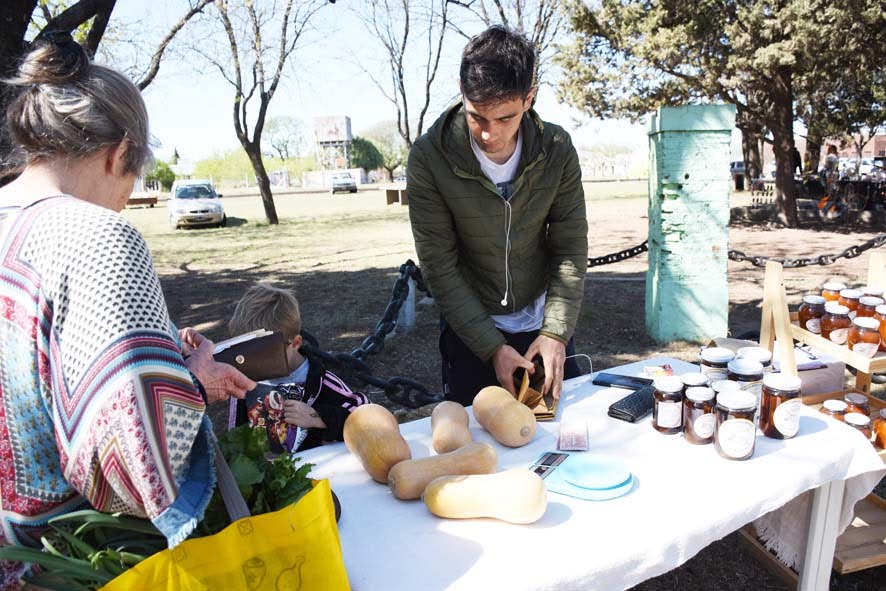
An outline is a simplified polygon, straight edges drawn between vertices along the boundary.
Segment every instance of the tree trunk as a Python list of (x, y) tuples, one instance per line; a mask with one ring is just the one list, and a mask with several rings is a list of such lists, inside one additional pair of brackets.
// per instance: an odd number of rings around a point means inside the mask
[(247, 154), (254, 170), (268, 223), (274, 225), (278, 224), (279, 222), (271, 190), (270, 181), (262, 159), (259, 146), (254, 143), (244, 143), (243, 147)]
[[(32, 14), (37, 4), (37, 0), (4, 0), (0, 5), (0, 21), (2, 25), (0, 35), (0, 80), (13, 75), (26, 48), (25, 37)], [(4, 114), (0, 119), (0, 187), (14, 179), (19, 174), (14, 169), (14, 163), (11, 158), (13, 144), (7, 132), (5, 115), (7, 107), (18, 94), (19, 88), (0, 83), (0, 114)]]
[(762, 175), (762, 161), (760, 149), (760, 135), (759, 131), (745, 128), (742, 132), (742, 151), (745, 159), (746, 177), (748, 181), (747, 186), (750, 186), (750, 181), (760, 178)]
[(793, 99), (791, 71), (790, 67), (785, 66), (778, 68), (772, 91), (773, 104), (772, 109), (772, 119), (770, 127), (773, 135), (773, 148), (776, 160), (776, 201), (779, 222), (789, 227), (796, 227), (797, 219), (796, 196), (797, 192), (793, 174), (793, 153), (795, 146), (793, 135)]

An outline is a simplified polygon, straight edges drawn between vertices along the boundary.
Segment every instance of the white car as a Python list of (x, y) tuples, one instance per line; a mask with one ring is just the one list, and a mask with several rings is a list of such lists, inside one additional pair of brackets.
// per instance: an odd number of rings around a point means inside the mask
[(223, 195), (217, 194), (210, 180), (186, 180), (174, 181), (167, 206), (169, 213), (169, 222), (170, 228), (175, 229), (182, 226), (226, 226), (227, 220), (223, 206), (219, 198)]

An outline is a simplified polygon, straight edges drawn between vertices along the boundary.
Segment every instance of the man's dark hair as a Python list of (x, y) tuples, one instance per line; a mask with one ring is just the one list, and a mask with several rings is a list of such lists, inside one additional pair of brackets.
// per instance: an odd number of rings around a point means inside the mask
[(466, 99), (477, 104), (485, 104), (515, 98), (525, 98), (533, 86), (536, 60), (534, 47), (525, 36), (500, 25), (496, 25), (473, 37), (463, 51), (460, 69), (460, 78), (462, 93)]

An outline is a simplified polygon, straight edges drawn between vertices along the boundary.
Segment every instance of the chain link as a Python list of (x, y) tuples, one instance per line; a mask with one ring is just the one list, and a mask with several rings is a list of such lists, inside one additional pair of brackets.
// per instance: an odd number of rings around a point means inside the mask
[(757, 267), (764, 267), (769, 260), (781, 263), (786, 268), (796, 268), (814, 265), (829, 265), (841, 258), (854, 258), (859, 256), (864, 252), (873, 248), (878, 248), (886, 244), (886, 234), (881, 234), (860, 244), (851, 246), (838, 253), (832, 254), (824, 254), (810, 258), (781, 258), (761, 256), (751, 256), (737, 250), (729, 250), (728, 259), (738, 262), (748, 262)]
[(648, 251), (648, 240), (645, 240), (640, 244), (632, 248), (624, 250), (600, 257), (588, 258), (588, 267), (600, 266), (622, 261)]

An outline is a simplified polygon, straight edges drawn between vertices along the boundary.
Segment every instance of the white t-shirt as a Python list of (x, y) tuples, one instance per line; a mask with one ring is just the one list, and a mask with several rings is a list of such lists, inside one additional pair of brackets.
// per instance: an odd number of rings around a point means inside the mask
[[(522, 151), (522, 129), (518, 133), (515, 151), (504, 164), (499, 164), (489, 159), (470, 135), (470, 141), (472, 149), (484, 174), (496, 185), (499, 194), (506, 202), (511, 197), (513, 190), (512, 184), (519, 164)], [(543, 323), (546, 297), (545, 291), (539, 297), (521, 310), (517, 310), (509, 314), (491, 316), (497, 328), (505, 332), (512, 333), (526, 332), (540, 329)]]

